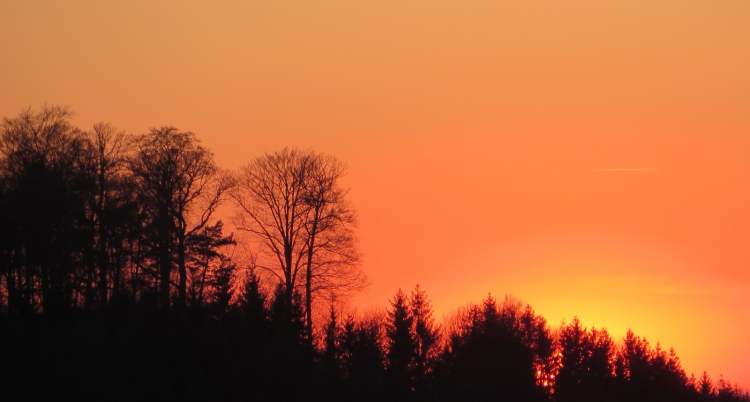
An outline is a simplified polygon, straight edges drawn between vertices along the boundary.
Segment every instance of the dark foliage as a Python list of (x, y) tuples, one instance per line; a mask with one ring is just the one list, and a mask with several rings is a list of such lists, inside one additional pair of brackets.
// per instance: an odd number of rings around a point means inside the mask
[(527, 401), (542, 400), (544, 396), (542, 389), (537, 386), (535, 375), (535, 359), (533, 346), (526, 342), (519, 319), (519, 311), (513, 303), (507, 303), (499, 308), (492, 296), (488, 298), (479, 306), (473, 306), (462, 314), (456, 328), (449, 334), (450, 339), (443, 355), (437, 382), (439, 399), (448, 401), (469, 400), (481, 401), (498, 400), (523, 400)]

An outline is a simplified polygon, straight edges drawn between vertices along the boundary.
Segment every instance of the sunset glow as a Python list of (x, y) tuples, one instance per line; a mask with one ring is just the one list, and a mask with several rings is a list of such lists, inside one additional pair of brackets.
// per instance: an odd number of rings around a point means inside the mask
[(151, 127), (170, 125), (194, 132), (224, 169), (238, 169), (254, 157), (289, 146), (332, 154), (347, 164), (346, 186), (358, 217), (357, 234), (369, 286), (348, 299), (348, 308), (362, 312), (384, 308), (398, 289), (411, 290), (417, 283), (429, 293), (439, 319), (490, 294), (502, 299), (507, 294), (533, 306), (554, 327), (577, 316), (588, 327), (606, 328), (618, 342), (629, 327), (652, 342), (676, 349), (687, 372), (726, 378), (750, 389), (750, 99), (750, 1), (738, 0), (711, 2), (684, 0), (393, 1), (355, 2), (348, 0), (302, 1), (140, 2), (1, 2), (0, 13), (3, 60), (0, 64), (0, 116), (12, 116), (45, 103), (69, 105), (82, 128), (104, 120), (129, 133), (144, 133)]

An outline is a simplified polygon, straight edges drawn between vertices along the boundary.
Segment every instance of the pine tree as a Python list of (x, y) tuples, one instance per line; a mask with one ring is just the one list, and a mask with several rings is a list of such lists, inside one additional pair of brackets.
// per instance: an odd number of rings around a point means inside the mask
[(376, 318), (364, 319), (355, 323), (353, 318), (349, 317), (344, 325), (341, 348), (346, 375), (345, 379), (350, 396), (347, 400), (362, 401), (381, 401), (384, 387), (384, 376), (381, 322)]
[(249, 272), (245, 279), (239, 301), (239, 306), (243, 316), (251, 326), (260, 328), (266, 326), (268, 319), (268, 311), (266, 307), (266, 296), (262, 291), (259, 277), (253, 272)]
[(298, 347), (304, 343), (304, 337), (303, 314), (301, 307), (301, 296), (295, 291), (290, 305), (287, 296), (287, 292), (281, 283), (276, 288), (270, 310), (270, 320), (274, 331), (274, 335), (280, 342), (287, 342), (290, 347)]
[(341, 370), (340, 357), (341, 359), (338, 316), (333, 303), (331, 303), (328, 321), (325, 326), (325, 330), (323, 342), (324, 342), (321, 360), (321, 364), (324, 378), (326, 378), (330, 384), (335, 385), (341, 378)]
[(439, 334), (439, 330), (434, 322), (433, 313), (431, 305), (427, 295), (419, 286), (416, 286), (411, 295), (411, 313), (413, 321), (414, 330), (413, 331), (415, 344), (414, 365), (414, 385), (416, 390), (421, 391), (426, 391), (428, 376), (431, 374), (438, 350)]
[(413, 332), (413, 319), (406, 296), (400, 289), (391, 303), (391, 308), (388, 314), (388, 321), (386, 333), (388, 346), (387, 357), (387, 370), (389, 385), (394, 393), (402, 397), (410, 391), (412, 384), (412, 370), (415, 359), (416, 349), (416, 342)]
[(704, 371), (698, 384), (698, 392), (700, 396), (700, 402), (708, 402), (712, 400), (714, 396), (714, 387), (710, 378), (706, 372)]
[(212, 293), (211, 291), (211, 303), (215, 313), (219, 316), (223, 316), (228, 312), (234, 293), (234, 282), (236, 267), (227, 256), (221, 256), (219, 265), (215, 268), (211, 280)]

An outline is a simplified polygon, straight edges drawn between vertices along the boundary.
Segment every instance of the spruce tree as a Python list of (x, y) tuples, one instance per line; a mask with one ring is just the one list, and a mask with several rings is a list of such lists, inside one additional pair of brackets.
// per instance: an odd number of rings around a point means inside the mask
[(402, 397), (410, 392), (412, 385), (412, 372), (416, 351), (416, 343), (413, 331), (413, 319), (406, 296), (400, 289), (391, 302), (391, 308), (388, 313), (388, 321), (386, 333), (388, 346), (387, 357), (387, 370), (389, 386), (392, 392)]

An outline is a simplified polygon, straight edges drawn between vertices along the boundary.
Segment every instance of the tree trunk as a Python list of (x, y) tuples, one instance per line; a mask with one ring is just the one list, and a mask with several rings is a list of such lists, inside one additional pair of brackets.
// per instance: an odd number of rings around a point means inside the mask
[(162, 309), (169, 309), (170, 304), (169, 297), (170, 284), (171, 264), (171, 253), (170, 246), (171, 238), (169, 228), (169, 218), (167, 213), (162, 211), (159, 224), (160, 226), (159, 240), (160, 244), (160, 259), (159, 263), (160, 267), (160, 294), (159, 301)]
[(185, 236), (182, 230), (178, 237), (178, 263), (179, 277), (178, 298), (177, 302), (180, 308), (186, 307), (187, 283), (186, 261), (185, 242)]
[(107, 253), (107, 245), (105, 241), (106, 234), (105, 233), (104, 225), (100, 222), (98, 253), (99, 263), (99, 300), (102, 306), (106, 305), (108, 300), (108, 270), (109, 272)]
[(293, 257), (292, 254), (293, 253), (291, 245), (285, 245), (285, 260), (286, 264), (285, 271), (285, 278), (286, 282), (285, 291), (288, 305), (291, 307), (294, 301), (293, 299), (294, 291), (294, 274), (292, 266)]
[(107, 255), (107, 243), (105, 239), (107, 238), (106, 227), (104, 220), (104, 208), (106, 195), (105, 188), (105, 176), (101, 162), (99, 168), (99, 196), (97, 204), (97, 212), (98, 218), (96, 221), (98, 225), (98, 251), (97, 255), (99, 260), (99, 300), (102, 306), (107, 305), (107, 298), (108, 294), (107, 289), (108, 260)]
[(200, 283), (198, 295), (197, 299), (199, 305), (203, 305), (204, 299), (204, 294), (205, 282), (209, 265), (209, 261), (207, 257), (204, 262)]
[(314, 252), (315, 238), (317, 233), (318, 215), (319, 213), (316, 207), (314, 215), (312, 226), (309, 236), (307, 255), (306, 280), (305, 289), (306, 317), (306, 326), (308, 341), (312, 342), (313, 337), (312, 310), (312, 265)]

